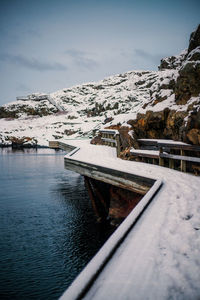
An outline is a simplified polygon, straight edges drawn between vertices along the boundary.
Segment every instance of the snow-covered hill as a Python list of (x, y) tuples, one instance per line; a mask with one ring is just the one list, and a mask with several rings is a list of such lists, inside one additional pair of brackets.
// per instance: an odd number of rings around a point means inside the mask
[[(184, 140), (184, 136), (193, 143), (200, 138), (200, 131), (195, 133), (195, 138), (188, 138), (187, 134), (191, 129), (199, 130), (200, 124), (195, 120), (199, 117), (200, 97), (199, 71), (200, 61), (200, 41), (197, 41), (197, 46), (189, 52), (186, 50), (179, 55), (163, 59), (158, 71), (130, 71), (126, 73), (113, 76), (96, 83), (88, 83), (60, 90), (47, 96), (45, 100), (32, 99), (34, 100), (19, 100), (0, 107), (0, 144), (7, 145), (17, 140), (26, 141), (29, 143), (35, 143), (36, 139), (38, 145), (47, 146), (49, 140), (58, 140), (61, 138), (80, 138), (91, 137), (93, 130), (106, 126), (111, 126), (115, 125), (126, 126), (133, 130), (136, 138), (140, 137), (164, 137)], [(200, 29), (200, 25), (197, 29), (197, 40)]]
[[(155, 84), (159, 77), (159, 72), (152, 72), (134, 71), (114, 76), (105, 79), (97, 83), (89, 83), (58, 91), (49, 95), (57, 104), (61, 106), (65, 111), (61, 112), (47, 100), (36, 101), (32, 100), (21, 100), (13, 102), (3, 106), (7, 117), (0, 120), (0, 136), (2, 143), (10, 143), (12, 137), (20, 138), (28, 137), (37, 139), (39, 145), (48, 145), (48, 141), (65, 137), (75, 138), (79, 137), (87, 137), (92, 135), (92, 130), (102, 127), (107, 119), (112, 118), (116, 118), (120, 121), (128, 120), (130, 113), (135, 114), (140, 111), (141, 107), (145, 104), (149, 102), (150, 98), (149, 86)], [(166, 76), (169, 71), (161, 73)]]

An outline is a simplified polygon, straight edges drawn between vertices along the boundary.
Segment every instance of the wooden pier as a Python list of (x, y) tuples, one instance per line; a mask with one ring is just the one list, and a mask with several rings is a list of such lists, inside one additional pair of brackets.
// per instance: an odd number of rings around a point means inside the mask
[[(66, 168), (85, 176), (90, 192), (94, 192), (96, 188), (96, 180), (120, 188), (125, 188), (130, 191), (139, 193), (143, 197), (91, 261), (62, 296), (62, 300), (86, 299), (91, 300), (113, 299), (118, 300), (125, 299), (130, 300), (135, 299), (142, 300), (147, 298), (151, 300), (158, 299), (168, 299), (173, 298), (175, 289), (177, 297), (196, 298), (200, 295), (199, 278), (198, 272), (194, 272), (200, 253), (200, 240), (196, 235), (200, 229), (193, 220), (193, 218), (200, 219), (197, 215), (200, 210), (199, 196), (200, 192), (200, 184), (199, 177), (156, 165), (122, 160), (116, 157), (115, 148), (103, 146), (87, 145), (85, 150), (79, 143), (76, 148), (74, 143), (60, 142), (56, 145), (69, 152), (64, 158)], [(97, 193), (106, 211), (108, 207), (107, 200)], [(182, 280), (178, 282), (183, 276), (186, 290), (182, 291)], [(193, 214), (190, 215), (189, 203)], [(169, 271), (169, 277), (166, 273), (165, 269)], [(159, 156), (154, 159), (159, 160)]]
[[(108, 218), (112, 218), (114, 215), (115, 221), (111, 221), (117, 224), (121, 222), (116, 220), (119, 219), (123, 216), (122, 221), (138, 203), (154, 184), (156, 180), (147, 177), (135, 175), (130, 173), (103, 166), (100, 164), (88, 162), (74, 159), (74, 156), (80, 151), (80, 147), (76, 147), (72, 145), (62, 142), (57, 141), (48, 143), (50, 147), (55, 149), (59, 148), (70, 153), (64, 157), (64, 165), (66, 169), (73, 171), (85, 177), (85, 183), (88, 190), (88, 193), (92, 203), (93, 208), (98, 220), (103, 222)], [(106, 142), (113, 143), (113, 140), (107, 136), (108, 132), (106, 130)], [(112, 188), (116, 186), (117, 190)], [(95, 151), (95, 146), (92, 147)], [(98, 160), (98, 154), (97, 156), (97, 162)]]

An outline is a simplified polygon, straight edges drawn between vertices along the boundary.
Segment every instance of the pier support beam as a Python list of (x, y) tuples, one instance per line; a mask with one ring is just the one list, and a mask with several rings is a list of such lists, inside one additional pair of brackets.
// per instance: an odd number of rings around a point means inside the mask
[(85, 182), (92, 205), (96, 216), (99, 223), (106, 223), (109, 218), (111, 225), (117, 226), (123, 221), (132, 210), (139, 202), (142, 198), (142, 194), (135, 193), (128, 190), (124, 189), (96, 180), (89, 178), (85, 176)]
[(85, 182), (92, 205), (97, 218), (97, 221), (101, 223), (104, 223), (106, 220), (108, 216), (109, 210), (109, 199), (103, 195), (101, 193), (96, 181), (88, 177), (84, 176)]

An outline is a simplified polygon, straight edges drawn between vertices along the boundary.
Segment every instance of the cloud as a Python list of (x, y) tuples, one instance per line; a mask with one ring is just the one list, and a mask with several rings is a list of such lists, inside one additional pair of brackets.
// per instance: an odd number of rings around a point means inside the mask
[(29, 69), (40, 71), (64, 71), (68, 69), (67, 66), (64, 65), (56, 62), (54, 63), (44, 62), (39, 60), (35, 58), (28, 58), (21, 55), (14, 55), (2, 53), (1, 55), (0, 53), (0, 60), (2, 61), (6, 61), (10, 63), (14, 63), (20, 65)]
[(152, 54), (145, 51), (141, 49), (135, 49), (134, 51), (136, 55), (142, 57), (140, 58), (144, 58), (144, 59), (152, 62), (157, 64), (158, 63), (159, 63), (161, 58), (165, 57), (168, 55), (160, 54)]
[(73, 59), (73, 61), (76, 65), (90, 70), (93, 69), (98, 66), (98, 63), (93, 59), (89, 57), (92, 54), (90, 53), (85, 51), (74, 49), (69, 49), (65, 51), (65, 55), (66, 54)]

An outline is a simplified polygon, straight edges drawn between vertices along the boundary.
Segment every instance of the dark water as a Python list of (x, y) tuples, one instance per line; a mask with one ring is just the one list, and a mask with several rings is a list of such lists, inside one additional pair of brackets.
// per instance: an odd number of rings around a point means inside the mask
[(0, 295), (1, 299), (57, 299), (87, 263), (99, 249), (109, 235), (103, 233), (96, 223), (90, 202), (84, 185), (83, 178), (77, 174), (64, 169), (63, 152), (57, 152), (47, 149), (15, 151), (8, 149), (0, 149)]

